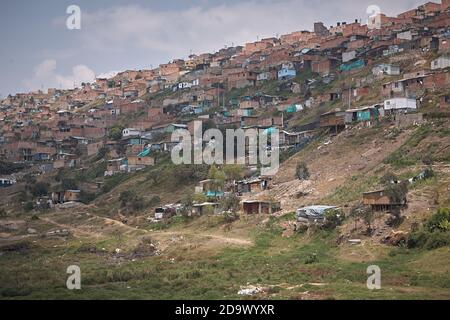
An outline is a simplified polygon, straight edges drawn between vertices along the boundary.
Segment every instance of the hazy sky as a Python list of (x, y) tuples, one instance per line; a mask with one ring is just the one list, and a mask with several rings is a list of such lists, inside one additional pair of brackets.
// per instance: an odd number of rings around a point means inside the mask
[[(1, 0), (0, 7), (0, 96), (4, 97), (11, 93), (22, 92), (50, 87), (67, 88), (84, 81), (90, 81), (96, 76), (126, 69), (141, 69), (153, 67), (175, 58), (185, 58), (191, 53), (211, 52), (225, 46), (238, 45), (264, 37), (274, 36), (298, 30), (311, 30), (314, 22), (322, 21), (329, 27), (339, 21), (367, 20), (366, 8), (370, 5), (378, 5), (383, 13), (394, 15), (413, 8), (425, 2), (424, 0), (237, 0), (220, 1), (216, 0), (142, 0), (130, 1), (108, 0), (27, 0)], [(66, 26), (66, 19), (70, 16), (66, 12), (68, 5), (78, 5), (81, 9), (81, 30), (69, 30)]]

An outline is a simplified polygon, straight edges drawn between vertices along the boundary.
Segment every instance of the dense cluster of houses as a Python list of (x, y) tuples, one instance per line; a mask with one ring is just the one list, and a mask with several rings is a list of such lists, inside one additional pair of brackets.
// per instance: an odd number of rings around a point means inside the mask
[[(62, 168), (81, 168), (87, 159), (101, 154), (107, 161), (106, 177), (121, 172), (133, 172), (155, 164), (155, 153), (172, 151), (174, 143), (169, 140), (170, 133), (180, 128), (194, 132), (194, 121), (211, 122), (219, 128), (237, 127), (267, 129), (280, 128), (280, 148), (291, 148), (300, 146), (313, 137), (316, 128), (327, 128), (337, 131), (356, 123), (370, 124), (384, 117), (394, 115), (403, 122), (421, 122), (421, 117), (416, 115), (424, 92), (437, 92), (441, 109), (450, 107), (449, 77), (450, 57), (450, 0), (442, 0), (441, 4), (430, 2), (394, 17), (379, 14), (380, 28), (372, 28), (357, 20), (350, 23), (340, 22), (328, 28), (322, 22), (314, 23), (314, 31), (300, 31), (239, 46), (227, 47), (216, 52), (189, 56), (187, 60), (177, 59), (150, 70), (127, 70), (107, 79), (97, 78), (94, 83), (85, 83), (79, 88), (68, 90), (56, 89), (11, 95), (0, 101), (0, 157), (11, 162), (25, 162), (37, 165), (43, 173)], [(438, 53), (437, 58), (422, 70), (405, 74), (398, 63), (376, 63), (380, 59), (412, 52), (432, 52)], [(343, 107), (323, 114), (318, 121), (302, 127), (288, 127), (286, 117), (328, 102), (340, 102)], [(372, 68), (367, 78), (313, 96), (309, 92), (320, 84), (329, 84), (341, 73), (351, 74), (367, 67)], [(226, 94), (244, 88), (258, 88), (270, 82), (276, 82), (278, 90), (291, 92), (297, 98), (290, 98), (258, 92), (225, 100)], [(243, 206), (250, 212), (273, 212), (277, 206), (250, 202)], [(238, 182), (236, 192), (241, 193), (258, 187), (261, 181)], [(380, 99), (377, 104), (365, 105), (358, 102), (373, 93)], [(374, 87), (375, 80), (389, 78), (380, 87)], [(298, 81), (302, 74), (319, 75)], [(119, 128), (121, 134), (114, 138), (111, 133)], [(119, 127), (125, 118), (128, 128)]]

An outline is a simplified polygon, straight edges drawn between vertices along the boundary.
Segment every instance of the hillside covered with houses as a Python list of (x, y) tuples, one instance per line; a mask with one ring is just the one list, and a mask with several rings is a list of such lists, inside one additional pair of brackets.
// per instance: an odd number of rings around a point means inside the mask
[[(170, 133), (177, 126), (189, 126), (193, 120), (209, 121), (219, 128), (230, 126), (267, 128), (275, 126), (282, 130), (282, 141), (289, 146), (289, 140), (283, 137), (301, 136), (303, 131), (326, 127), (338, 130), (358, 121), (371, 121), (395, 113), (419, 112), (427, 94), (436, 94), (435, 110), (447, 110), (450, 99), (448, 94), (449, 40), (449, 2), (444, 0), (441, 4), (430, 2), (395, 17), (380, 16), (381, 29), (371, 29), (359, 21), (341, 22), (328, 28), (321, 23), (315, 23), (313, 31), (300, 31), (235, 47), (224, 48), (217, 52), (189, 56), (189, 60), (175, 60), (151, 70), (126, 70), (109, 79), (96, 79), (95, 83), (85, 83), (82, 87), (71, 90), (52, 89), (9, 96), (0, 103), (1, 135), (0, 155), (7, 161), (40, 164), (43, 172), (60, 168), (83, 166), (83, 160), (98, 153), (101, 148), (108, 148), (108, 160), (137, 156), (147, 146), (171, 150), (164, 133)], [(414, 65), (403, 65), (404, 56), (416, 56)], [(124, 131), (120, 139), (111, 134), (117, 127)], [(127, 170), (139, 169), (141, 165), (132, 165)], [(301, 119), (303, 114), (308, 114), (307, 120)]]

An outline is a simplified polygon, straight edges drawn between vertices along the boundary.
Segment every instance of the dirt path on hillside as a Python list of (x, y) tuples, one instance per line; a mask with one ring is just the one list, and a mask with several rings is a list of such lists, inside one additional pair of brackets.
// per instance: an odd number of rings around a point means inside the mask
[(186, 236), (202, 238), (207, 238), (211, 239), (218, 240), (226, 244), (231, 244), (249, 246), (253, 244), (254, 243), (250, 240), (246, 239), (229, 237), (222, 235), (215, 235), (198, 232), (190, 232), (182, 231), (178, 232), (174, 231), (164, 231), (160, 232), (155, 232), (154, 235), (157, 236), (167, 236), (171, 237), (176, 236)]
[(96, 232), (94, 232), (83, 230), (79, 227), (78, 227), (71, 225), (59, 223), (53, 220), (53, 219), (41, 217), (41, 220), (54, 225), (62, 229), (64, 229), (68, 230), (72, 232), (74, 236), (79, 237), (85, 237), (100, 238), (103, 234)]
[(97, 218), (103, 220), (107, 226), (111, 226), (112, 225), (126, 229), (129, 231), (141, 231), (147, 234), (148, 230), (141, 229), (127, 225), (120, 221), (115, 219), (104, 217), (89, 213), (87, 213), (87, 216), (94, 218)]

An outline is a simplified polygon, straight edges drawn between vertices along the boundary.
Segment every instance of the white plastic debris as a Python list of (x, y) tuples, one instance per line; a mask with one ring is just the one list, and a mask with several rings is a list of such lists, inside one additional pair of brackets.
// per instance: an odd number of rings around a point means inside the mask
[(252, 286), (251, 287), (243, 288), (242, 289), (238, 291), (238, 295), (249, 296), (257, 294), (262, 292), (264, 290), (260, 287), (256, 287)]

